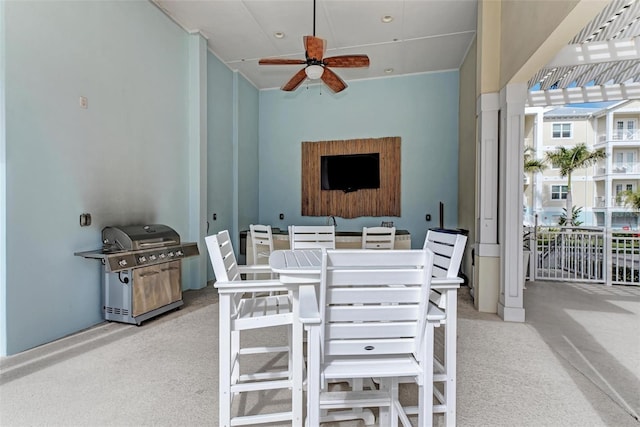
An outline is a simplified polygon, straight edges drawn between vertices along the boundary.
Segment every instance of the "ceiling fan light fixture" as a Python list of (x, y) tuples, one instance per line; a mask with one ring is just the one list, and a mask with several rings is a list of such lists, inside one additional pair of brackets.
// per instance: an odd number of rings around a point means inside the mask
[(277, 39), (283, 39), (285, 36), (284, 32), (281, 32), (279, 31), (274, 33), (274, 37)]
[(324, 68), (322, 66), (318, 65), (310, 65), (305, 68), (305, 73), (309, 79), (314, 80), (320, 79), (322, 76), (324, 72)]
[(393, 21), (394, 20), (393, 16), (389, 15), (384, 15), (381, 19), (382, 22), (385, 23), (389, 23)]

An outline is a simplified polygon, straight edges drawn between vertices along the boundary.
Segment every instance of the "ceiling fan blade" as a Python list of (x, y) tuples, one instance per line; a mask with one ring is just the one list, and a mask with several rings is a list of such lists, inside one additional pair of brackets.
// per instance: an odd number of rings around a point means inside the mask
[(306, 64), (306, 61), (301, 59), (295, 59), (275, 58), (264, 58), (259, 60), (259, 65), (297, 65)]
[(314, 58), (319, 61), (322, 61), (326, 47), (326, 40), (313, 36), (304, 36), (303, 39), (306, 52), (308, 58)]
[(294, 75), (286, 84), (281, 87), (281, 90), (286, 91), (292, 91), (296, 89), (306, 78), (305, 68), (303, 68)]
[(331, 57), (324, 59), (325, 65), (332, 67), (347, 68), (364, 67), (368, 67), (370, 62), (367, 55), (343, 55), (341, 56), (337, 56)]
[(337, 93), (345, 89), (347, 85), (340, 77), (331, 70), (329, 68), (325, 67), (324, 71), (321, 78), (324, 83), (335, 93)]

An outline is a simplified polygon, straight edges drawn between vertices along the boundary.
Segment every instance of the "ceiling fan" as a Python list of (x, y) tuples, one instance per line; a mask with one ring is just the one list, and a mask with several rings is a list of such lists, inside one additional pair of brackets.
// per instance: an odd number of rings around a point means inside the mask
[(347, 88), (347, 84), (336, 74), (328, 67), (345, 68), (369, 67), (369, 59), (367, 55), (355, 54), (357, 55), (343, 55), (324, 58), (324, 54), (326, 49), (326, 40), (316, 37), (315, 34), (316, 1), (314, 0), (313, 23), (313, 35), (308, 35), (303, 37), (306, 59), (264, 58), (259, 60), (259, 65), (306, 65), (303, 69), (299, 70), (290, 80), (280, 88), (284, 91), (294, 91), (307, 78), (314, 80), (321, 79), (335, 94)]

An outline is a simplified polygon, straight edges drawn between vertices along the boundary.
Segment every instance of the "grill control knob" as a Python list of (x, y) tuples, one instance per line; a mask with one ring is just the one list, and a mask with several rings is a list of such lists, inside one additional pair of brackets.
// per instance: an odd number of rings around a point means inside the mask
[(177, 250), (176, 252), (176, 256), (183, 256), (183, 252), (181, 250)]
[(118, 261), (119, 266), (124, 267), (127, 265), (127, 261), (124, 259), (122, 259)]
[(157, 256), (156, 258), (156, 255), (150, 255), (149, 259), (151, 260), (149, 261), (153, 261), (156, 260)]
[(142, 263), (146, 262), (147, 260), (145, 256), (140, 256), (138, 259), (139, 262)]
[(163, 259), (167, 256), (163, 253), (160, 253), (159, 256), (160, 259)]
[(168, 255), (170, 258), (174, 257), (174, 251), (173, 253), (172, 251), (168, 253)]

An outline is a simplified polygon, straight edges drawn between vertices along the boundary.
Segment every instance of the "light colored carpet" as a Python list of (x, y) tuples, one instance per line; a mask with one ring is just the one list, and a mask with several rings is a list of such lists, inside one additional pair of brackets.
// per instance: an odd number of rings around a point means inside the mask
[[(599, 310), (591, 302), (587, 307), (593, 313), (577, 310), (576, 295), (563, 296), (575, 302), (564, 302), (572, 310), (550, 308), (548, 294), (558, 292), (552, 285), (542, 283), (528, 285), (526, 296), (528, 321), (522, 324), (501, 322), (496, 315), (478, 313), (472, 307), (467, 288), (461, 288), (459, 301), (458, 358), (458, 426), (640, 426), (631, 414), (640, 410), (634, 398), (640, 376), (638, 372), (637, 322), (640, 311), (640, 288), (627, 297), (618, 297), (617, 309)], [(106, 323), (50, 344), (0, 360), (0, 426), (217, 426), (217, 296), (214, 288), (208, 287), (202, 290), (185, 292), (185, 306), (180, 310), (152, 319), (140, 327), (117, 323)], [(245, 411), (265, 410), (286, 405), (287, 395), (283, 392), (251, 397), (239, 403)], [(594, 355), (585, 348), (582, 360), (566, 340), (559, 341), (556, 332), (564, 336), (577, 348), (590, 339), (603, 339), (600, 348), (611, 350), (613, 354)], [(246, 338), (271, 342), (284, 339), (284, 334), (257, 333)], [(599, 377), (584, 368), (601, 366), (600, 357), (608, 357), (609, 371), (597, 369)], [(410, 387), (404, 387), (403, 400), (415, 398)], [(569, 323), (573, 330), (564, 330), (562, 326), (548, 321)], [(594, 295), (610, 304), (611, 295)], [(584, 289), (579, 289), (569, 290), (584, 298)], [(255, 362), (279, 364), (279, 359)], [(357, 426), (356, 421), (340, 426)], [(634, 331), (636, 335), (626, 335), (625, 331)], [(554, 305), (562, 304), (557, 296)], [(625, 339), (630, 348), (622, 345)]]

